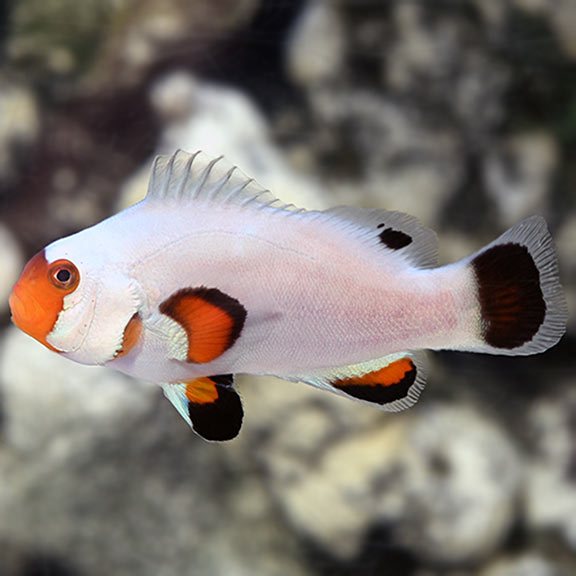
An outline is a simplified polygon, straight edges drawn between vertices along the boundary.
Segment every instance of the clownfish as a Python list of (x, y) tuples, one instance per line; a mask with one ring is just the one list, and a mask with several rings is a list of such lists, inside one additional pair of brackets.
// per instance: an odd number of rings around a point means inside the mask
[(537, 216), (525, 219), (478, 252), (455, 263), (437, 268), (435, 234), (412, 217), (399, 212), (343, 207), (311, 212), (280, 203), (266, 190), (223, 159), (179, 152), (155, 158), (146, 199), (90, 228), (50, 244), (28, 262), (9, 299), (14, 324), (48, 348), (81, 364), (105, 365), (135, 377), (159, 383), (167, 397), (193, 430), (207, 441), (232, 440), (241, 428), (244, 410), (233, 380), (236, 373), (274, 376), (311, 385), (391, 412), (414, 405), (425, 384), (423, 349), (444, 349), (510, 355), (527, 355), (543, 352), (558, 342), (565, 331), (567, 314), (553, 243), (544, 220)]

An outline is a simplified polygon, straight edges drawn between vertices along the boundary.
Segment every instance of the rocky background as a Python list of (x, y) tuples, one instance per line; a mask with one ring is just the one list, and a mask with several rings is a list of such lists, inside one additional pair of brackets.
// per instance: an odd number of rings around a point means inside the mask
[(317, 209), (343, 203), (408, 211), (439, 232), (441, 260), (446, 263), (471, 252), (526, 215), (544, 214), (556, 238), (571, 309), (576, 303), (576, 8), (574, 0), (4, 0), (0, 5), (0, 576), (200, 575), (245, 576), (568, 576), (576, 574), (576, 401), (574, 353), (576, 323), (557, 347), (541, 357), (514, 359), (451, 353), (430, 354), (429, 385), (418, 406), (404, 414), (388, 415), (306, 387), (265, 378), (240, 381), (248, 416), (241, 437), (227, 445), (210, 445), (193, 436), (156, 387), (104, 369), (80, 367), (49, 352), (10, 325), (6, 298), (26, 259), (50, 241), (94, 223), (142, 197), (152, 156), (179, 148), (224, 154), (286, 201)]

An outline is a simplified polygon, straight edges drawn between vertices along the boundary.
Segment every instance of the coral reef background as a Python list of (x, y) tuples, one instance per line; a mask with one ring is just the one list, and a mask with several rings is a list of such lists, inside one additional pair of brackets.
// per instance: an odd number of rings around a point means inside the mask
[(10, 325), (6, 298), (26, 259), (50, 241), (88, 226), (143, 197), (152, 156), (181, 148), (225, 155), (287, 202), (314, 209), (347, 204), (407, 211), (438, 232), (442, 263), (470, 253), (525, 216), (537, 213), (546, 216), (557, 243), (562, 277), (572, 311), (576, 303), (576, 5), (572, 0), (69, 0), (5, 0), (0, 5), (0, 572), (1, 576), (191, 575), (332, 576), (568, 576), (576, 574), (576, 322), (556, 349), (535, 358), (502, 358), (449, 352), (430, 354), (429, 384), (417, 406), (406, 413), (390, 415), (303, 386), (264, 378), (242, 378), (240, 386), (246, 405), (246, 421), (240, 438), (226, 445), (208, 445), (193, 435), (156, 387), (104, 369), (79, 366), (53, 355)]

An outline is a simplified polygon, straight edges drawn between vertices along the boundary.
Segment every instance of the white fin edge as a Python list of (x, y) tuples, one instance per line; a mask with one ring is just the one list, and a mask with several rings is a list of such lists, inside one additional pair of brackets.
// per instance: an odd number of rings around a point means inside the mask
[(174, 384), (161, 384), (165, 396), (171, 403), (182, 417), (185, 420), (192, 430), (194, 430), (188, 411), (188, 399), (186, 396), (186, 384), (180, 383)]
[(541, 291), (546, 307), (544, 320), (531, 340), (518, 347), (509, 349), (496, 347), (485, 344), (474, 347), (465, 347), (466, 351), (512, 356), (519, 355), (530, 355), (543, 352), (556, 344), (565, 333), (568, 316), (568, 308), (562, 287), (560, 283), (558, 261), (553, 241), (544, 218), (536, 215), (528, 218), (518, 223), (482, 249), (460, 262), (469, 264), (479, 255), (497, 245), (510, 244), (518, 244), (526, 247), (534, 262), (539, 274)]

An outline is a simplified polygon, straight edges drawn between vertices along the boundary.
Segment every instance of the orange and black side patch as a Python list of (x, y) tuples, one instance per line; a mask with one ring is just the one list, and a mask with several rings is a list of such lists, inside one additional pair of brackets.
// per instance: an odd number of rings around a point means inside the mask
[(187, 361), (193, 363), (206, 363), (216, 359), (232, 346), (239, 336), (245, 323), (246, 315), (246, 310), (238, 301), (215, 288), (198, 287), (182, 289), (171, 296), (160, 305), (159, 310), (174, 320), (182, 326), (187, 334), (188, 346)]
[(233, 375), (216, 376), (200, 378), (186, 383), (186, 397), (188, 401), (188, 413), (194, 431), (205, 439), (212, 441), (224, 441), (229, 440), (237, 436), (241, 428), (243, 417), (243, 406), (239, 395), (232, 386), (233, 380)]
[(511, 349), (518, 347), (532, 340), (543, 323), (546, 315), (546, 305), (540, 283), (540, 276), (534, 260), (525, 246), (513, 243), (494, 246), (482, 252), (471, 261), (478, 284), (478, 293), (483, 323), (483, 335), (487, 344), (496, 348)]
[(407, 397), (410, 389), (416, 380), (417, 370), (413, 361), (409, 358), (402, 358), (374, 372), (368, 373), (362, 376), (336, 380), (330, 385), (355, 398), (381, 405), (389, 404)]

